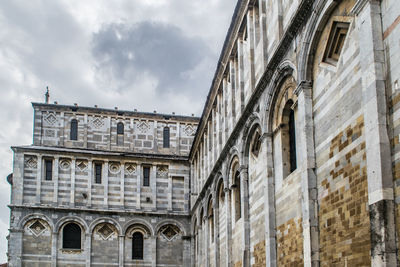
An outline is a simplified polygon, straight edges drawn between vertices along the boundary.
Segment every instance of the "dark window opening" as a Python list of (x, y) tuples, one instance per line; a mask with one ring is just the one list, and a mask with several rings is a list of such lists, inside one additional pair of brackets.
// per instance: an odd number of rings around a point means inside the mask
[(45, 180), (52, 180), (52, 160), (48, 159), (46, 159), (45, 162)]
[(168, 127), (164, 127), (163, 132), (163, 147), (165, 148), (169, 148), (170, 146), (170, 128)]
[(76, 119), (72, 119), (74, 120), (71, 120), (70, 129), (70, 140), (77, 140), (78, 132), (78, 121)]
[(81, 230), (80, 226), (74, 223), (70, 223), (66, 225), (65, 226), (63, 230), (63, 248), (66, 249), (81, 249)]
[(95, 183), (97, 184), (101, 184), (102, 180), (102, 164), (100, 163), (95, 163)]
[(259, 153), (261, 145), (261, 137), (259, 133), (257, 131), (256, 134), (255, 134), (253, 142), (251, 151), (253, 154), (253, 155), (257, 157)]
[(117, 125), (117, 134), (122, 134), (120, 135), (124, 134), (124, 124), (121, 122), (120, 121)]
[(289, 140), (290, 148), (289, 146), (290, 160), (290, 172), (293, 172), (297, 167), (296, 150), (296, 146), (295, 127), (295, 121), (294, 110), (291, 109), (290, 111), (289, 120)]
[(235, 187), (234, 191), (235, 203), (235, 221), (238, 221), (241, 217), (241, 196), (240, 177), (240, 173), (237, 171), (235, 174)]
[(150, 186), (150, 167), (143, 167), (143, 186)]
[(324, 61), (328, 63), (333, 64), (335, 65), (339, 58), (344, 45), (344, 42), (346, 38), (349, 26), (349, 23), (343, 22), (334, 22), (332, 25), (331, 31), (329, 36), (327, 45), (324, 56)]
[(143, 259), (143, 236), (141, 233), (137, 232), (135, 232), (132, 237), (132, 259)]

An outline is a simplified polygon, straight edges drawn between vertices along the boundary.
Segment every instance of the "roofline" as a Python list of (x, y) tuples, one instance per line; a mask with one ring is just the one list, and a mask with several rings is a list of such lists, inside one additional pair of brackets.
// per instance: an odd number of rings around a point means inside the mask
[(199, 122), (200, 118), (198, 117), (172, 114), (160, 113), (142, 112), (126, 110), (113, 109), (93, 107), (73, 105), (51, 104), (46, 103), (32, 102), (33, 108), (38, 107), (47, 107), (63, 109), (73, 109), (80, 110), (89, 111), (97, 113), (101, 112), (110, 113), (118, 115), (125, 115), (143, 117), (143, 116), (150, 117), (161, 117), (170, 119), (190, 121), (195, 122)]

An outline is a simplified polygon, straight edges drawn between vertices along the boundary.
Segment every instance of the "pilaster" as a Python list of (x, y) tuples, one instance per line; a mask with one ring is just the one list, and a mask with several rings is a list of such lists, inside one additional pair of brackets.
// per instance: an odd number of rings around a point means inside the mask
[(242, 214), (241, 215), (243, 219), (243, 246), (242, 244), (243, 250), (243, 257), (242, 262), (244, 267), (250, 266), (250, 233), (249, 210), (249, 198), (248, 171), (248, 167), (241, 166), (239, 169), (240, 174), (241, 202), (241, 210)]
[(37, 155), (37, 167), (36, 184), (36, 204), (39, 205), (40, 205), (41, 199), (41, 188), (42, 172), (43, 160), (41, 155)]

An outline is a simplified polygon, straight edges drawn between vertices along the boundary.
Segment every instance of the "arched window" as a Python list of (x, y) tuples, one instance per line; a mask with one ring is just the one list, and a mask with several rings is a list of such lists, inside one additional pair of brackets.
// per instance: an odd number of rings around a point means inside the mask
[(290, 172), (293, 172), (297, 167), (296, 150), (296, 146), (295, 127), (295, 121), (294, 110), (292, 109), (290, 109), (289, 120), (289, 143), (290, 163)]
[(78, 134), (78, 121), (76, 119), (72, 119), (70, 125), (70, 140), (77, 140)]
[(63, 248), (66, 249), (81, 249), (81, 230), (80, 226), (75, 223), (69, 223), (63, 227)]
[(210, 199), (209, 201), (208, 216), (209, 226), (210, 236), (210, 240), (212, 244), (214, 241), (214, 217), (213, 219), (214, 213), (212, 205), (212, 199)]
[(132, 259), (143, 259), (143, 234), (139, 232), (134, 232), (132, 238)]
[(165, 148), (169, 148), (170, 146), (170, 128), (168, 127), (164, 127), (163, 132), (163, 147)]
[(235, 188), (234, 189), (235, 209), (235, 221), (238, 221), (241, 217), (241, 192), (240, 179), (240, 175), (239, 171), (235, 171), (234, 182), (235, 180), (234, 184)]
[(123, 135), (124, 133), (124, 124), (121, 122), (120, 121), (117, 125), (117, 134), (120, 135), (120, 134)]

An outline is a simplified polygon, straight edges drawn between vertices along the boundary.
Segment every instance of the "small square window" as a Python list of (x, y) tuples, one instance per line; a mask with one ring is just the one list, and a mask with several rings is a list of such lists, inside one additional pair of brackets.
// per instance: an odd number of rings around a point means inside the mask
[(345, 22), (339, 22), (335, 21), (332, 25), (331, 31), (328, 39), (327, 46), (325, 50), (324, 57), (324, 62), (331, 64), (336, 65), (342, 51), (347, 34), (349, 26), (349, 23)]

